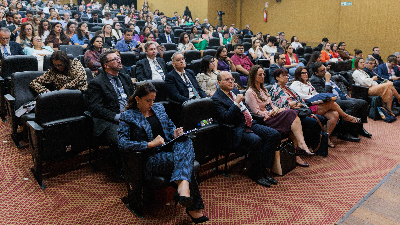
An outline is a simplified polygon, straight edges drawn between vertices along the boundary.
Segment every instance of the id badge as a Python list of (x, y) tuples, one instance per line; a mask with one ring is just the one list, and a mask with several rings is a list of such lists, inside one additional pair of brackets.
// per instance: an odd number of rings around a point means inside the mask
[(122, 99), (128, 98), (127, 97), (126, 93), (122, 93), (121, 95)]

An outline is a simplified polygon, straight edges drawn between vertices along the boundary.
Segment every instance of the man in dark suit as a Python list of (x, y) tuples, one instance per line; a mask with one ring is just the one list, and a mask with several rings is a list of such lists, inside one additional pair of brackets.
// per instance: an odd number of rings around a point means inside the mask
[(134, 86), (130, 78), (130, 77), (119, 72), (122, 68), (121, 58), (116, 54), (114, 50), (110, 50), (100, 54), (100, 62), (104, 72), (100, 74), (88, 84), (87, 97), (89, 105), (89, 109), (93, 117), (94, 135), (100, 139), (106, 140), (113, 145), (118, 145), (118, 135), (117, 131), (119, 122), (120, 114), (125, 108), (128, 98), (134, 93)]
[(190, 99), (203, 98), (207, 97), (207, 95), (201, 88), (196, 79), (194, 72), (190, 70), (185, 70), (186, 65), (184, 57), (179, 51), (172, 56), (172, 64), (174, 68), (171, 72), (166, 75), (165, 80), (166, 85), (169, 91), (169, 95), (172, 100), (177, 102), (182, 103)]
[(17, 13), (13, 15), (13, 25), (6, 27), (10, 30), (11, 34), (11, 41), (15, 41), (17, 36), (18, 36), (21, 30), (20, 30), (21, 28), (22, 18), (20, 14)]
[(397, 57), (393, 55), (389, 55), (387, 59), (387, 63), (383, 63), (378, 66), (377, 71), (381, 78), (393, 81), (393, 85), (397, 91), (398, 92), (400, 92), (400, 71), (397, 65)]
[(222, 38), (223, 36), (222, 32), (221, 34), (222, 28), (220, 25), (217, 25), (215, 33), (214, 31), (212, 35), (214, 39), (215, 38)]
[(380, 55), (380, 51), (379, 47), (373, 47), (373, 52), (372, 56), (377, 60), (379, 64), (378, 65), (384, 64), (384, 63)]
[(249, 156), (251, 163), (250, 178), (253, 179), (256, 183), (269, 188), (271, 184), (277, 184), (278, 182), (268, 173), (267, 169), (272, 167), (275, 155), (275, 151), (280, 142), (281, 137), (279, 132), (266, 126), (256, 123), (256, 121), (252, 119), (249, 111), (243, 103), (244, 96), (234, 87), (234, 80), (231, 73), (225, 71), (218, 75), (217, 78), (219, 87), (211, 98), (214, 102), (216, 120), (222, 123), (234, 125), (233, 132), (234, 132), (233, 143), (234, 149), (240, 145), (248, 145), (250, 150)]
[(250, 35), (254, 35), (252, 31), (251, 32), (250, 27), (247, 23), (247, 25), (245, 25), (245, 30), (244, 28), (241, 32), (242, 35), (248, 35), (246, 34)]
[(164, 32), (166, 33), (161, 33), (159, 36), (158, 42), (159, 44), (166, 43), (174, 43), (174, 36), (171, 32), (171, 27), (168, 23), (164, 28)]
[[(346, 91), (342, 91), (336, 83), (332, 78), (330, 73), (326, 71), (325, 66), (320, 62), (316, 62), (312, 68), (314, 73), (309, 80), (312, 85), (318, 93), (332, 93), (338, 96), (336, 102), (341, 108), (344, 112), (350, 115), (361, 118), (361, 123), (358, 124), (347, 122), (342, 119), (339, 127), (341, 127), (338, 137), (340, 139), (348, 141), (356, 142), (360, 141), (357, 134), (370, 138), (372, 135), (367, 132), (363, 127), (363, 123), (367, 123), (368, 109), (368, 104), (365, 100), (361, 99), (350, 98), (346, 93)], [(341, 77), (338, 77), (337, 82), (345, 79)]]
[(0, 45), (1, 43), (0, 49), (1, 51), (0, 60), (5, 57), (12, 55), (25, 55), (22, 48), (19, 43), (18, 43), (11, 41), (10, 40), (10, 31), (6, 28), (0, 28)]
[(136, 63), (136, 78), (138, 81), (149, 80), (165, 80), (165, 75), (167, 74), (167, 70), (165, 62), (162, 58), (158, 57), (156, 57), (157, 53), (156, 43), (152, 41), (146, 42), (145, 49), (146, 55), (147, 57), (141, 60)]
[(92, 16), (89, 20), (90, 23), (102, 23), (102, 21), (98, 16), (98, 11), (93, 11), (91, 16)]
[(13, 25), (13, 15), (15, 15), (11, 12), (7, 12), (6, 15), (6, 20), (2, 20), (0, 23), (0, 27), (7, 27)]

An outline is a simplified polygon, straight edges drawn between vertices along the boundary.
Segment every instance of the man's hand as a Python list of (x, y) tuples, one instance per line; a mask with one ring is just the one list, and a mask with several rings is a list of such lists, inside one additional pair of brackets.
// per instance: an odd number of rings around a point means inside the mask
[(328, 72), (325, 73), (325, 78), (326, 82), (330, 82), (331, 76), (332, 75)]
[(239, 103), (243, 101), (244, 97), (243, 94), (238, 94), (236, 97), (235, 102), (239, 104)]
[(375, 81), (379, 78), (376, 76), (374, 76), (372, 77), (373, 81)]

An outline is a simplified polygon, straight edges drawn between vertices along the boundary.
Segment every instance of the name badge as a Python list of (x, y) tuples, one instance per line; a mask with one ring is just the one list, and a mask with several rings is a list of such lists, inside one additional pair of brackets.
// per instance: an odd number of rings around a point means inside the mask
[(161, 69), (159, 69), (156, 71), (160, 74), (163, 74), (165, 72)]
[(123, 99), (127, 98), (127, 95), (124, 93), (122, 93), (121, 96)]

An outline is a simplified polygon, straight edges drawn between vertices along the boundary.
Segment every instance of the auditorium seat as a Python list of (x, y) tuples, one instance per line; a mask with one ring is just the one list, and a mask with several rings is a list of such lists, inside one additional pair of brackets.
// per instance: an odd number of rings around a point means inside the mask
[(84, 55), (83, 49), (81, 45), (60, 45), (59, 49), (62, 51), (66, 52), (67, 54), (71, 54), (73, 57), (74, 58), (78, 57), (80, 55)]

